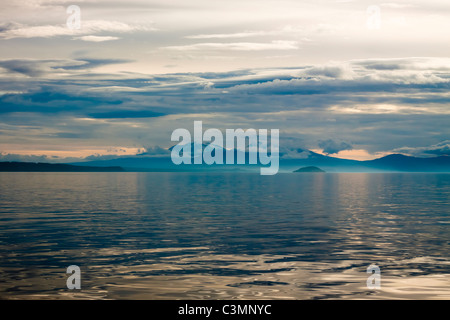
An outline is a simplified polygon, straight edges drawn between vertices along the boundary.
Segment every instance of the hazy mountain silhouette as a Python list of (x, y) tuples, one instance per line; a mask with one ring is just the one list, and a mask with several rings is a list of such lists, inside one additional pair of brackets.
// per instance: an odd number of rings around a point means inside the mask
[[(420, 158), (396, 154), (390, 155), (373, 160), (362, 161), (336, 158), (329, 156), (319, 154), (309, 150), (301, 149), (297, 149), (298, 154), (306, 155), (302, 158), (286, 158), (285, 155), (280, 153), (280, 172), (291, 172), (301, 167), (314, 166), (318, 167), (328, 172), (450, 172), (450, 156), (441, 156), (429, 158)], [(72, 163), (76, 165), (103, 167), (119, 166), (128, 171), (240, 171), (257, 171), (261, 166), (260, 164), (252, 165), (247, 164), (243, 165), (218, 165), (194, 164), (188, 165), (184, 164), (178, 165), (173, 164), (169, 154), (173, 147), (168, 150), (167, 156), (159, 156), (139, 155), (106, 160), (99, 160), (76, 163)], [(236, 164), (237, 155), (244, 152), (233, 150), (234, 159)], [(245, 152), (245, 163), (248, 163), (250, 152)], [(223, 162), (226, 163), (226, 151), (224, 148), (223, 157)], [(193, 152), (191, 152), (192, 164), (194, 157)], [(202, 150), (207, 146), (203, 143)], [(191, 143), (191, 147), (195, 144)]]
[(325, 171), (317, 167), (313, 166), (306, 166), (308, 167), (303, 167), (296, 170), (293, 172), (304, 173), (324, 173)]
[(27, 162), (0, 162), (0, 172), (121, 172), (125, 171), (123, 168), (115, 166), (116, 167), (101, 167), (85, 166), (81, 166), (66, 164), (35, 163)]
[(303, 166), (317, 166), (329, 172), (410, 172), (450, 172), (450, 157), (446, 156), (442, 156), (429, 158), (419, 158), (398, 154), (394, 154), (371, 160), (362, 161), (346, 159), (342, 159), (321, 155), (311, 152), (310, 156), (304, 159), (288, 159), (280, 160), (281, 167), (296, 168)]

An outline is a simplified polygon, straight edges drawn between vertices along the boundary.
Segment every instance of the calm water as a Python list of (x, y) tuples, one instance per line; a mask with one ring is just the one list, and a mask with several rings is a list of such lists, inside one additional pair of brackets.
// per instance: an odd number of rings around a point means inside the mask
[[(73, 299), (314, 299), (341, 298), (345, 299), (416, 298), (450, 299), (450, 174), (279, 174), (275, 176), (261, 176), (257, 174), (141, 173), (0, 173), (0, 299)], [(82, 290), (68, 290), (66, 286), (66, 268), (73, 264), (81, 266)], [(373, 263), (381, 268), (381, 290), (368, 290), (366, 268)]]

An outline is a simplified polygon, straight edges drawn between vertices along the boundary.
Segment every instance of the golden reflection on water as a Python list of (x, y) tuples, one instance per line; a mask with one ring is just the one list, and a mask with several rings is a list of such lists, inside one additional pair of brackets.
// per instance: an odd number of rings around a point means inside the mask
[[(382, 276), (381, 290), (368, 290), (366, 284), (365, 261), (350, 261), (344, 260), (333, 264), (318, 262), (295, 261), (283, 262), (286, 256), (263, 255), (259, 256), (237, 255), (219, 255), (208, 252), (206, 248), (187, 248), (191, 250), (200, 250), (197, 256), (191, 254), (167, 258), (165, 263), (151, 264), (143, 264), (132, 266), (110, 265), (105, 261), (104, 265), (88, 266), (82, 270), (84, 277), (82, 281), (82, 291), (70, 291), (59, 286), (66, 279), (61, 276), (62, 272), (50, 274), (43, 278), (33, 278), (35, 282), (29, 282), (30, 278), (15, 281), (16, 289), (35, 286), (48, 289), (35, 293), (25, 293), (17, 292), (7, 298), (34, 299), (246, 299), (450, 299), (450, 274), (432, 274), (421, 276), (406, 276), (401, 274)], [(218, 268), (226, 269), (226, 273), (235, 270), (247, 270), (254, 274), (246, 276), (226, 275), (211, 276), (207, 273), (188, 273), (202, 268), (207, 264), (219, 264)], [(403, 269), (409, 265), (432, 264), (449, 264), (449, 261), (437, 261), (430, 257), (421, 257), (396, 263)], [(118, 255), (127, 255), (132, 253), (113, 249), (107, 254)], [(183, 275), (166, 275), (168, 271), (183, 271)], [(156, 272), (161, 275), (145, 275)]]

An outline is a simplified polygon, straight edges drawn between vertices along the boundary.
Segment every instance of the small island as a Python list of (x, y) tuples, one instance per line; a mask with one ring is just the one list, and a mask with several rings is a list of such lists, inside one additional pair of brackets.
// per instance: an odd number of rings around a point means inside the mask
[(317, 167), (313, 166), (306, 166), (308, 167), (303, 167), (294, 171), (294, 172), (307, 173), (325, 173), (325, 171)]

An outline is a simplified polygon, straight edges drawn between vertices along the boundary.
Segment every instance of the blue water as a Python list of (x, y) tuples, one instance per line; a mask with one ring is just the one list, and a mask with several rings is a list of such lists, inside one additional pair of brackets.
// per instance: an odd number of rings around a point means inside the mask
[[(258, 174), (184, 173), (0, 173), (0, 299), (236, 299), (376, 299), (381, 298), (408, 299), (450, 299), (450, 174), (278, 174), (274, 176), (262, 176)], [(81, 269), (82, 290), (69, 290), (66, 286), (66, 267), (77, 264)], [(367, 266), (377, 264), (381, 271), (381, 288), (377, 290), (367, 288)]]

